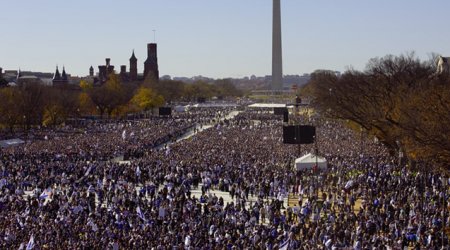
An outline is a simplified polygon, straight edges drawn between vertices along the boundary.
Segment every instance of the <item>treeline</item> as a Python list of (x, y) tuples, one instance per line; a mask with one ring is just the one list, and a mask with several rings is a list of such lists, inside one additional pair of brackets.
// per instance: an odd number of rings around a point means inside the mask
[(423, 161), (434, 163), (438, 166), (450, 167), (450, 78), (448, 74), (437, 75), (434, 60), (422, 61), (412, 54), (396, 56), (389, 55), (382, 58), (370, 59), (365, 71), (349, 70), (339, 77), (329, 72), (319, 72), (312, 75), (311, 80), (302, 90), (313, 97), (313, 102), (318, 108), (320, 112), (332, 118), (342, 119), (354, 124), (370, 135), (375, 136), (390, 149), (392, 153), (403, 155), (412, 162)]
[(106, 82), (99, 86), (82, 80), (79, 85), (48, 86), (32, 82), (20, 83), (16, 86), (8, 86), (4, 83), (0, 88), (0, 127), (12, 133), (18, 128), (27, 130), (34, 126), (54, 126), (64, 123), (68, 118), (86, 116), (94, 116), (113, 118), (123, 117), (130, 113), (145, 111), (176, 101), (196, 101), (200, 99), (207, 100), (213, 97), (224, 98), (243, 94), (228, 80), (217, 80), (211, 83), (201, 82), (189, 84), (179, 81), (166, 80), (156, 81), (150, 77), (142, 82), (121, 82), (120, 76), (116, 74), (111, 74)]

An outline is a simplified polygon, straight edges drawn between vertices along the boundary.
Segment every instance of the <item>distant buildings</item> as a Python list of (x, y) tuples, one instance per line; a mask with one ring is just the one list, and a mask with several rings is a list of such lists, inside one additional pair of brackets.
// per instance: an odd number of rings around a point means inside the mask
[[(143, 75), (138, 75), (137, 63), (138, 59), (137, 59), (133, 50), (132, 54), (129, 60), (129, 73), (126, 69), (126, 65), (121, 65), (119, 74), (122, 81), (126, 82), (143, 80), (150, 75), (159, 81), (159, 74), (157, 58), (157, 43), (148, 43), (147, 46), (147, 58), (144, 64), (144, 70)], [(94, 76), (94, 68), (91, 66), (89, 69), (89, 76), (93, 78), (94, 83), (102, 84), (107, 81), (108, 75), (114, 72), (114, 66), (110, 64), (110, 58), (105, 58), (106, 64), (104, 65), (99, 65), (98, 68), (99, 70), (97, 76)]]
[(54, 86), (59, 85), (68, 84), (69, 82), (68, 77), (65, 71), (65, 67), (63, 65), (63, 69), (62, 74), (59, 73), (58, 66), (56, 66), (56, 70), (54, 75), (53, 78), (52, 83)]
[(159, 80), (159, 74), (157, 58), (157, 47), (156, 43), (149, 43), (147, 47), (148, 54), (147, 59), (144, 63), (144, 78), (146, 78), (150, 73), (157, 80)]
[(105, 61), (106, 62), (105, 65), (99, 65), (98, 68), (99, 70), (97, 79), (98, 80), (94, 82), (100, 81), (98, 82), (103, 83), (107, 81), (109, 75), (114, 72), (114, 66), (112, 65), (110, 65), (110, 58), (106, 58)]

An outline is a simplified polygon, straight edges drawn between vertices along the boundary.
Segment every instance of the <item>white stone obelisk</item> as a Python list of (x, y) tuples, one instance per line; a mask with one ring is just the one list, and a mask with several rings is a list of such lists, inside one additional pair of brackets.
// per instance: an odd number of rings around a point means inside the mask
[(283, 86), (282, 81), (282, 51), (281, 28), (281, 15), (280, 0), (273, 0), (273, 16), (272, 51), (272, 90), (282, 90)]

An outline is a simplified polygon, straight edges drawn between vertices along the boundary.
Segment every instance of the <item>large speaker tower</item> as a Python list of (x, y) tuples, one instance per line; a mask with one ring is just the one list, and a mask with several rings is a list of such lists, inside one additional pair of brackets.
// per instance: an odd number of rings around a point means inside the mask
[(290, 125), (288, 126), (283, 126), (283, 143), (288, 144), (310, 144), (314, 143), (315, 139), (316, 129), (315, 131), (315, 126), (303, 125)]

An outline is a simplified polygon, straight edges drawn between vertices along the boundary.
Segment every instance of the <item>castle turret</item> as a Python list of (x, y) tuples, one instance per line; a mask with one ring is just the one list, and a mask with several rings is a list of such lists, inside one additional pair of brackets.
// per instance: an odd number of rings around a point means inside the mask
[[(61, 80), (61, 76), (59, 71), (58, 66), (56, 66), (56, 70), (53, 77), (53, 81), (59, 81)], [(19, 70), (19, 75), (20, 73), (20, 68)]]
[(92, 65), (91, 66), (89, 69), (89, 76), (93, 77), (94, 75), (94, 69)]
[(61, 77), (61, 81), (68, 82), (68, 78), (66, 72), (65, 73), (65, 68), (63, 65), (63, 69)]
[(60, 74), (58, 67), (59, 66), (56, 66), (56, 70), (54, 75), (53, 80), (52, 82), (54, 86), (57, 85), (63, 84), (67, 84), (68, 82), (68, 76), (65, 71), (65, 67), (63, 66), (62, 74)]
[(132, 82), (133, 81), (137, 80), (137, 58), (135, 57), (134, 50), (133, 50), (131, 58), (129, 59), (130, 63), (130, 71), (129, 78)]

